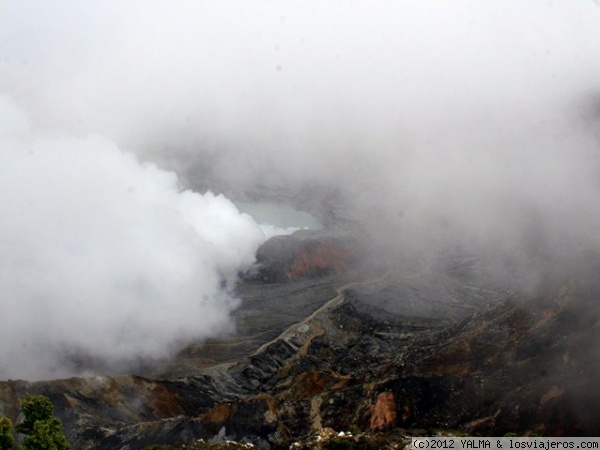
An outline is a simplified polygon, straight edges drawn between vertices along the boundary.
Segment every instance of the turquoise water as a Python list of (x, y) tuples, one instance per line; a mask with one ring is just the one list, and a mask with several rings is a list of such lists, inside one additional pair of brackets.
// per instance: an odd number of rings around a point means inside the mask
[(298, 210), (288, 205), (270, 202), (234, 202), (236, 206), (242, 213), (246, 213), (253, 217), (256, 222), (260, 224), (267, 223), (276, 227), (285, 228), (318, 229), (323, 228), (323, 225), (312, 215), (304, 211)]

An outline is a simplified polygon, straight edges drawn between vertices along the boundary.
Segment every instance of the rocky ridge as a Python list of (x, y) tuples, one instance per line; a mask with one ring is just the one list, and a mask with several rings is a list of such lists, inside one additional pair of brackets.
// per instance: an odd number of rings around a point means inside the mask
[[(185, 349), (171, 364), (156, 367), (145, 374), (76, 378), (43, 382), (8, 381), (0, 383), (0, 413), (17, 421), (18, 399), (28, 393), (49, 395), (75, 449), (142, 449), (149, 445), (189, 442), (202, 438), (216, 442), (228, 439), (250, 443), (259, 448), (288, 448), (291, 443), (324, 427), (345, 431), (352, 426), (373, 432), (384, 432), (395, 428), (450, 429), (486, 435), (500, 435), (509, 432), (549, 435), (598, 435), (599, 397), (596, 387), (600, 376), (597, 344), (600, 331), (596, 301), (599, 287), (592, 276), (579, 279), (551, 279), (544, 289), (529, 297), (478, 284), (465, 275), (425, 269), (417, 261), (376, 271), (359, 266), (354, 237), (321, 231), (271, 241), (259, 253), (260, 266), (238, 289), (243, 302), (238, 318), (239, 334)], [(280, 318), (269, 322), (270, 313)]]

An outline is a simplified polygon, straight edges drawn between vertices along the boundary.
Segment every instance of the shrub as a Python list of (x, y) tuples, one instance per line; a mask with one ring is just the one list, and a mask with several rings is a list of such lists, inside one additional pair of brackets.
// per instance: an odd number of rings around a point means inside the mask
[(24, 439), (22, 449), (25, 450), (67, 450), (70, 446), (62, 430), (62, 421), (53, 415), (54, 409), (50, 400), (46, 397), (42, 395), (27, 395), (21, 402), (21, 406), (25, 417), (24, 422), (17, 426), (17, 431), (26, 435)]
[(6, 417), (0, 417), (0, 450), (9, 450), (13, 449), (14, 445), (14, 441), (13, 430), (12, 422)]
[(325, 449), (330, 450), (354, 450), (355, 446), (353, 442), (349, 440), (345, 439), (333, 438), (325, 445)]
[(33, 431), (25, 437), (22, 448), (25, 450), (67, 450), (70, 446), (66, 439), (66, 438), (62, 431), (62, 424), (60, 420), (54, 416), (46, 420), (39, 420), (35, 422)]
[(21, 405), (25, 419), (22, 424), (17, 425), (17, 431), (24, 434), (29, 434), (33, 432), (36, 421), (44, 421), (49, 420), (53, 415), (54, 409), (50, 400), (46, 397), (42, 395), (29, 395), (21, 400)]

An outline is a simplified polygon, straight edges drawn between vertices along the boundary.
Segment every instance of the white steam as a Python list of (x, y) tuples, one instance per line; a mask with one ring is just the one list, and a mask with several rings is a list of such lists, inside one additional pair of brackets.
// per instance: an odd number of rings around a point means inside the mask
[(179, 345), (230, 330), (232, 326), (229, 314), (238, 303), (226, 290), (235, 280), (238, 271), (249, 268), (259, 245), (265, 240), (265, 234), (249, 215), (243, 214), (225, 197), (180, 190), (176, 176), (151, 164), (140, 164), (132, 154), (121, 151), (113, 142), (98, 136), (84, 138), (42, 137), (30, 135), (26, 118), (8, 99), (0, 97), (1, 142), (0, 153), (0, 282), (1, 289), (0, 378), (17, 377), (39, 378), (69, 374), (75, 369), (67, 364), (68, 356), (100, 361), (108, 367), (123, 367), (138, 359), (167, 357)]
[(129, 2), (111, 0), (69, 1), (0, 0), (1, 195), (2, 333), (0, 352), (4, 373), (29, 376), (46, 364), (39, 342), (117, 359), (129, 354), (162, 355), (180, 340), (205, 336), (226, 328), (233, 301), (219, 285), (250, 261), (263, 236), (258, 228), (222, 197), (180, 192), (175, 175), (139, 161), (152, 161), (162, 168), (174, 170), (186, 185), (241, 190), (267, 186), (295, 191), (307, 186), (334, 193), (391, 253), (457, 247), (511, 261), (514, 272), (527, 272), (540, 254), (556, 261), (584, 248), (600, 249), (600, 165), (598, 135), (600, 128), (600, 6), (593, 0), (320, 1), (160, 0)]

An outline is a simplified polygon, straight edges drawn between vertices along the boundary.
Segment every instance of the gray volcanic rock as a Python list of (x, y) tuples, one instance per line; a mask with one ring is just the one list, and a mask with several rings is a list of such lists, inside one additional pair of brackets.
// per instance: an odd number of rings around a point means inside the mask
[(283, 268), (264, 283), (254, 278), (240, 284), (238, 291), (243, 301), (238, 318), (239, 334), (186, 349), (168, 366), (155, 368), (153, 376), (90, 377), (32, 383), (15, 381), (0, 383), (0, 413), (18, 421), (17, 400), (29, 392), (49, 395), (75, 449), (142, 449), (151, 444), (186, 442), (199, 438), (249, 441), (261, 448), (287, 448), (290, 441), (324, 427), (347, 429), (353, 424), (365, 430), (384, 431), (393, 428), (450, 428), (486, 435), (501, 435), (508, 432), (554, 435), (598, 435), (600, 408), (598, 349), (600, 308), (597, 302), (600, 292), (593, 270), (576, 280), (552, 277), (533, 298), (482, 285), (460, 273), (439, 272), (413, 264), (374, 272), (339, 264), (324, 272), (305, 272), (299, 277), (286, 276), (298, 261), (313, 261), (303, 255), (322, 244), (353, 247), (340, 237), (302, 235), (262, 248), (263, 263), (275, 270), (279, 260)]

